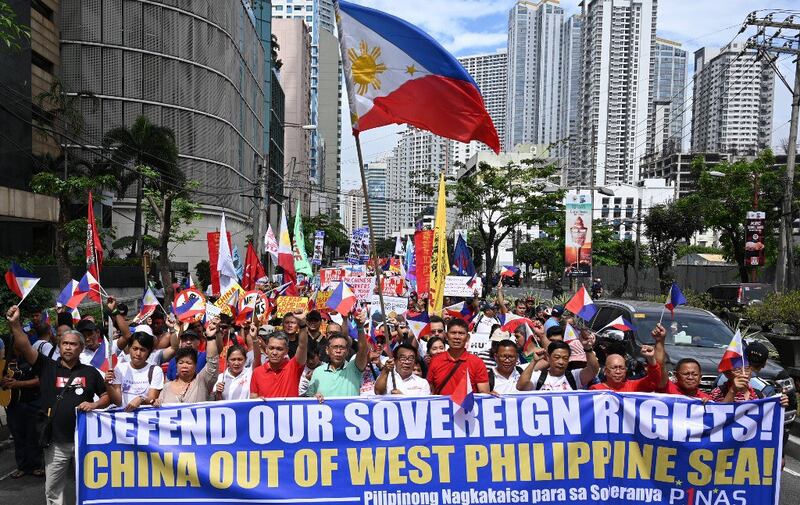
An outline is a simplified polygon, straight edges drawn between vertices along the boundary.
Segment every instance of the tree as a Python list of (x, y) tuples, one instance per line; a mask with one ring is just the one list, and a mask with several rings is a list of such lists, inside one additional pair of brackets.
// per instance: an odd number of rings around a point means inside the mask
[[(611, 255), (615, 262), (623, 268), (623, 284), (621, 288), (621, 293), (625, 293), (627, 290), (629, 279), (628, 272), (628, 268), (635, 265), (635, 250), (636, 246), (634, 241), (630, 240), (621, 240), (613, 242), (613, 247), (611, 251)], [(642, 258), (640, 256), (640, 264)]]
[(54, 157), (48, 153), (38, 158), (34, 168), (35, 173), (29, 184), (33, 192), (57, 197), (59, 205), (59, 217), (55, 228), (54, 255), (61, 285), (66, 285), (72, 277), (70, 266), (70, 253), (78, 246), (85, 246), (87, 225), (86, 221), (88, 192), (105, 187), (112, 187), (116, 182), (114, 175), (109, 173), (104, 165), (92, 164), (79, 159), (73, 160), (67, 169), (67, 161), (64, 155)]
[(119, 196), (123, 197), (125, 193), (132, 184), (136, 182), (136, 200), (133, 235), (129, 257), (133, 257), (143, 252), (142, 236), (142, 204), (144, 196), (145, 179), (142, 168), (147, 167), (155, 170), (157, 175), (161, 174), (168, 180), (174, 178), (176, 183), (186, 179), (181, 175), (174, 175), (176, 169), (177, 149), (173, 132), (168, 128), (155, 125), (146, 116), (138, 116), (130, 128), (124, 126), (112, 129), (105, 134), (103, 141), (104, 148), (111, 149), (111, 159), (118, 168), (133, 166), (132, 170), (120, 170), (118, 189)]
[(186, 230), (186, 227), (196, 220), (199, 216), (197, 212), (198, 204), (191, 201), (188, 197), (189, 192), (197, 186), (196, 182), (187, 183), (183, 174), (175, 163), (168, 175), (157, 173), (153, 170), (142, 166), (140, 170), (143, 176), (149, 181), (144, 190), (144, 196), (149, 204), (148, 210), (145, 214), (146, 219), (158, 229), (158, 240), (159, 266), (162, 285), (164, 286), (166, 299), (171, 300), (174, 296), (171, 279), (170, 264), (170, 243), (178, 244), (187, 242), (196, 236), (198, 230), (194, 229)]
[(648, 239), (651, 256), (658, 270), (662, 292), (670, 282), (665, 273), (672, 265), (678, 243), (682, 241), (689, 241), (694, 233), (703, 229), (703, 221), (693, 200), (685, 198), (668, 203), (654, 206), (644, 218), (645, 235)]
[(17, 20), (17, 14), (6, 0), (0, 0), (0, 42), (5, 45), (8, 50), (18, 51), (22, 49), (22, 42), (30, 39), (30, 27), (20, 24)]
[(336, 218), (326, 214), (321, 214), (303, 220), (303, 232), (305, 239), (306, 252), (313, 251), (314, 243), (314, 233), (319, 230), (325, 232), (325, 247), (332, 251), (338, 249), (342, 254), (346, 254), (349, 249), (350, 241), (345, 228)]
[[(460, 211), (463, 220), (473, 225), (474, 229), (481, 238), (484, 246), (482, 251), (487, 278), (491, 278), (495, 268), (501, 242), (519, 225), (541, 224), (554, 220), (554, 214), (561, 211), (560, 203), (564, 192), (545, 193), (546, 185), (545, 180), (556, 172), (556, 168), (539, 159), (525, 160), (520, 164), (510, 163), (502, 167), (494, 167), (486, 163), (480, 163), (474, 174), (460, 179), (454, 186), (454, 204)], [(485, 295), (491, 288), (488, 281), (484, 287)]]
[[(781, 207), (785, 166), (778, 170), (774, 169), (775, 161), (771, 150), (766, 150), (757, 158), (751, 162), (742, 160), (732, 163), (724, 163), (714, 166), (713, 170), (724, 175), (717, 177), (711, 176), (702, 156), (693, 161), (693, 171), (699, 178), (698, 191), (689, 197), (693, 207), (701, 211), (706, 224), (710, 227), (721, 232), (720, 243), (725, 256), (737, 263), (742, 282), (748, 281), (748, 272), (745, 264), (746, 214), (750, 209), (766, 212), (765, 230), (778, 230), (780, 213), (772, 210)], [(773, 252), (777, 250), (777, 237), (767, 231), (765, 238), (766, 251)], [(758, 189), (758, 206), (754, 208), (754, 194)]]
[(547, 272), (557, 272), (563, 269), (563, 249), (562, 244), (553, 240), (540, 238), (520, 244), (516, 252), (517, 259), (528, 267), (538, 265)]
[(390, 257), (393, 255), (396, 241), (392, 238), (385, 238), (383, 239), (376, 239), (375, 242), (376, 252), (378, 257)]
[(618, 265), (615, 255), (617, 244), (619, 240), (614, 238), (615, 229), (609, 223), (603, 220), (593, 220), (592, 237), (592, 261), (593, 265)]

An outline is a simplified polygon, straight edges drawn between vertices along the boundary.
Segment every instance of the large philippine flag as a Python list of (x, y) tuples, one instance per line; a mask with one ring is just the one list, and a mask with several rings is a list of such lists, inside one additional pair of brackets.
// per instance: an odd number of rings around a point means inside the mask
[(337, 4), (337, 17), (354, 133), (390, 124), (408, 124), (464, 143), (477, 139), (499, 153), (500, 147), (498, 135), (486, 108), (478, 86), (460, 63), (437, 42), (427, 34), (408, 22), (383, 12), (340, 0)]

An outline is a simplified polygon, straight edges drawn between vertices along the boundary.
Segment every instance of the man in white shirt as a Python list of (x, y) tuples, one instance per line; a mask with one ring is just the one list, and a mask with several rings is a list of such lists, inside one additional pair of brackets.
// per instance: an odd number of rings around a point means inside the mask
[(571, 349), (569, 344), (561, 341), (553, 341), (547, 346), (548, 366), (545, 370), (536, 370), (537, 360), (532, 360), (520, 376), (516, 388), (522, 391), (540, 390), (545, 391), (569, 391), (581, 389), (591, 382), (599, 371), (599, 364), (591, 346), (584, 347), (587, 363), (586, 367), (579, 369), (567, 370), (570, 361)]
[(490, 390), (499, 394), (510, 394), (517, 393), (517, 383), (523, 371), (521, 367), (517, 366), (518, 359), (518, 350), (515, 342), (509, 339), (506, 339), (499, 342), (494, 353), (494, 357), (496, 365), (488, 369)]
[(417, 352), (413, 346), (404, 343), (397, 346), (394, 352), (394, 359), (388, 360), (382, 368), (374, 386), (376, 395), (386, 395), (391, 394), (396, 395), (423, 396), (431, 394), (430, 387), (428, 381), (414, 374), (414, 367), (417, 361)]

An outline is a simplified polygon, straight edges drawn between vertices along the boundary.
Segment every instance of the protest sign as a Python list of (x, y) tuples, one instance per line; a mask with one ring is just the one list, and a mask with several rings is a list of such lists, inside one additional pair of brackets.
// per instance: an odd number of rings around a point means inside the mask
[(414, 240), (416, 268), (416, 274), (417, 290), (419, 294), (427, 296), (430, 287), (431, 269), (431, 265), (433, 252), (434, 230), (423, 230), (415, 232)]
[(320, 282), (320, 289), (326, 289), (331, 288), (332, 283), (341, 281), (345, 276), (348, 272), (343, 268), (324, 268), (319, 270)]
[(292, 312), (297, 309), (306, 310), (308, 305), (309, 297), (289, 296), (279, 296), (276, 301), (276, 308), (275, 317), (283, 317), (287, 312)]
[(468, 284), (473, 278), (472, 276), (455, 276), (451, 275), (446, 277), (445, 283), (444, 294), (446, 296), (470, 298), (474, 297), (475, 291), (482, 294), (482, 281), (480, 277), (476, 276), (474, 278), (473, 285), (471, 288)]
[(124, 503), (172, 504), (177, 503), (358, 503), (366, 505), (515, 503), (538, 504), (720, 504), (755, 505), (778, 503), (783, 415), (777, 398), (737, 403), (704, 403), (681, 396), (587, 392), (529, 393), (496, 397), (478, 394), (472, 412), (466, 413), (447, 397), (382, 397), (330, 398), (322, 404), (312, 398), (182, 404), (150, 409), (78, 412), (76, 443), (77, 504), (82, 505)]
[(327, 302), (333, 293), (333, 291), (319, 291), (316, 296), (317, 296), (316, 301), (316, 306), (317, 310), (334, 310), (328, 306)]
[(468, 343), (468, 351), (474, 354), (484, 351), (484, 352), (488, 352), (491, 347), (490, 335), (487, 333), (470, 333), (470, 339)]
[(405, 293), (405, 285), (403, 277), (395, 276), (388, 277), (386, 276), (382, 276), (381, 281), (382, 291), (385, 296), (399, 296)]
[[(406, 312), (408, 305), (408, 297), (383, 296), (385, 310), (387, 315), (392, 312), (394, 312), (398, 315), (402, 315)], [(380, 301), (378, 295), (371, 295), (369, 300), (370, 302), (371, 312), (380, 311)]]
[[(375, 291), (375, 276), (354, 275), (348, 274), (343, 279), (350, 287), (359, 302), (367, 301)], [(331, 284), (330, 289), (335, 290), (339, 283), (337, 282)]]

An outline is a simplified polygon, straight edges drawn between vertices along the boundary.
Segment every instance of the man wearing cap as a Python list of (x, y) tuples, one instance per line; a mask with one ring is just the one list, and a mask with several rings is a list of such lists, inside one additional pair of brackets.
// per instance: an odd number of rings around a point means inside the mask
[(501, 324), (497, 316), (497, 306), (486, 302), (481, 305), (481, 312), (475, 320), (474, 327), (475, 333), (482, 334), (490, 334), (493, 327)]
[(560, 305), (555, 305), (552, 309), (549, 316), (544, 325), (545, 331), (549, 330), (552, 327), (560, 325), (562, 316), (564, 312), (564, 307)]
[[(769, 355), (768, 349), (761, 342), (752, 342), (746, 346), (744, 352), (746, 363), (744, 367), (724, 372), (724, 380), (720, 380), (719, 385), (711, 393), (712, 400), (724, 403), (735, 403), (758, 399), (758, 395), (749, 383), (753, 373), (759, 372), (766, 365)], [(787, 395), (781, 392), (781, 405), (787, 407), (789, 402)]]
[[(85, 342), (85, 346), (79, 357), (82, 364), (87, 365), (91, 365), (97, 352), (103, 352), (104, 351), (101, 347), (103, 337), (99, 327), (90, 319), (84, 317), (77, 325), (75, 329), (84, 335)], [(107, 305), (108, 311), (113, 318), (120, 331), (120, 336), (109, 344), (111, 346), (109, 355), (116, 354), (122, 349), (127, 347), (130, 336), (130, 330), (124, 318), (116, 308), (116, 300), (112, 297), (107, 298)]]

